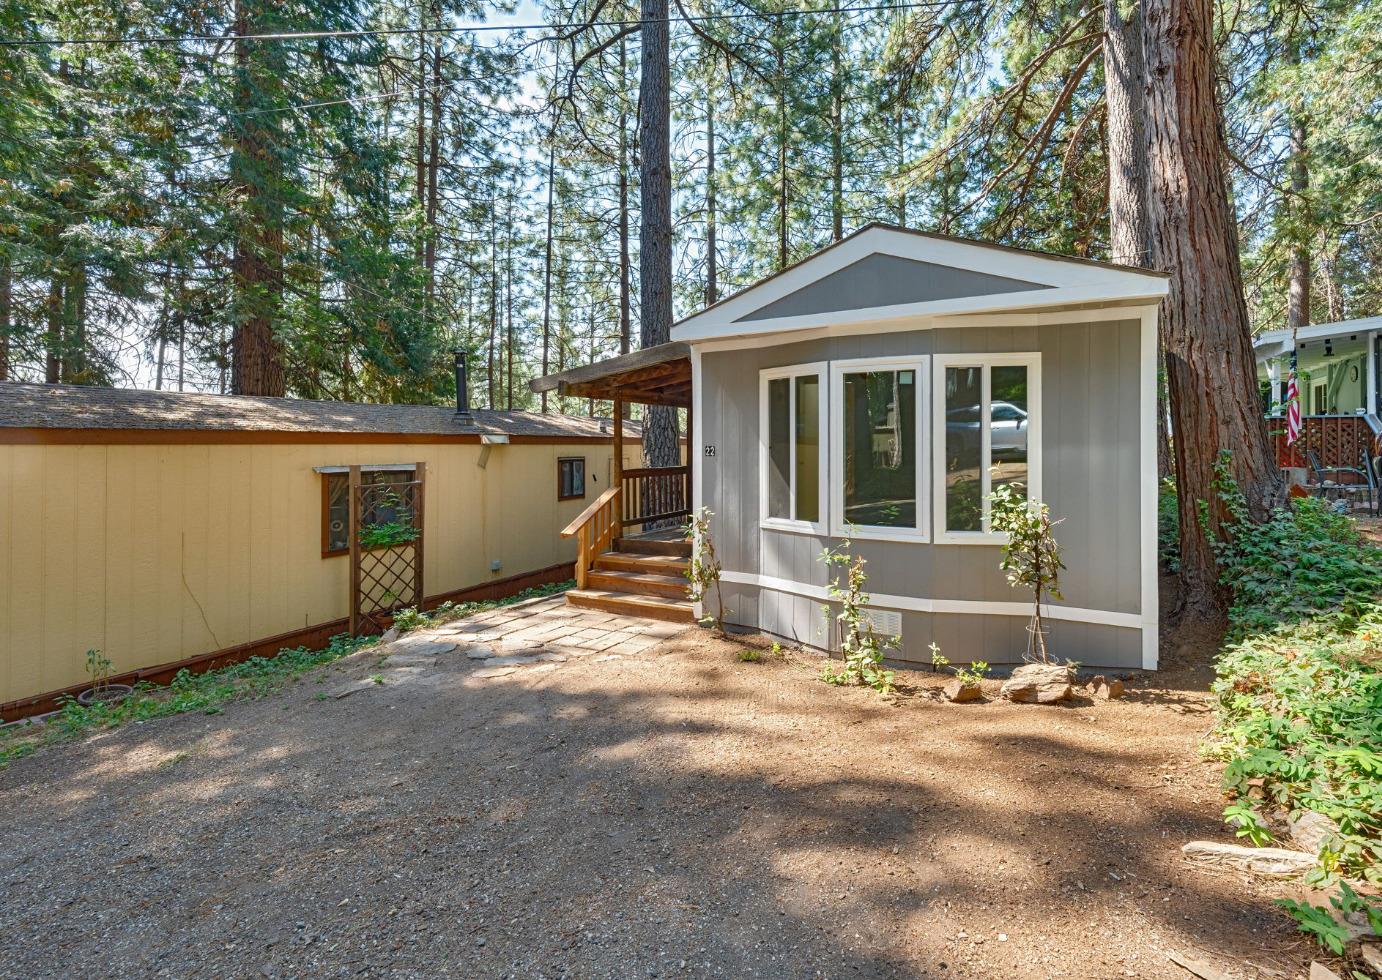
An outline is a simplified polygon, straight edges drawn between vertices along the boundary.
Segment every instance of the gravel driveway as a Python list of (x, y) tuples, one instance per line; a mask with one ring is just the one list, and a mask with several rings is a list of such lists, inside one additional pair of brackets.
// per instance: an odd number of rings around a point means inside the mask
[(1129, 701), (1046, 708), (995, 703), (955, 706), (933, 699), (934, 677), (911, 678), (923, 690), (898, 705), (819, 682), (812, 662), (739, 663), (739, 646), (694, 630), (624, 657), (533, 664), (499, 677), (460, 652), (387, 664), (366, 651), (263, 701), (231, 704), (222, 716), (189, 715), (122, 729), (22, 759), (0, 775), (0, 975), (23, 977), (640, 976), (1189, 977), (1166, 956), (1190, 952), (1236, 977), (1301, 976), (1309, 954), (1267, 895), (1234, 878), (1208, 876), (1178, 859), (1183, 841), (1223, 837), (1213, 769), (1196, 759), (1196, 740), (1209, 725), (1205, 695), (1172, 688), (1135, 690)]

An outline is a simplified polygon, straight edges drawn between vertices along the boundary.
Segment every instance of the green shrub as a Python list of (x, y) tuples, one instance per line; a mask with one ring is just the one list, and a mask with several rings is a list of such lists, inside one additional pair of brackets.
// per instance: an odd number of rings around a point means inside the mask
[(1162, 480), (1158, 497), (1158, 556), (1162, 567), (1169, 572), (1178, 573), (1180, 569), (1179, 540), (1180, 526), (1179, 522), (1178, 499), (1174, 481), (1168, 478)]
[(1221, 463), (1217, 489), (1231, 512), (1227, 542), (1218, 547), (1223, 579), (1233, 592), (1228, 641), (1218, 660), (1214, 692), (1219, 703), (1210, 751), (1225, 762), (1224, 790), (1235, 800), (1225, 814), (1242, 834), (1260, 841), (1266, 828), (1250, 825), (1249, 810), (1316, 811), (1336, 822), (1340, 831), (1323, 845), (1321, 877), (1344, 874), (1382, 882), (1382, 599), (1382, 551), (1361, 539), (1351, 519), (1331, 512), (1316, 500), (1299, 500), (1293, 508), (1277, 510), (1265, 524), (1249, 523), (1244, 499)]

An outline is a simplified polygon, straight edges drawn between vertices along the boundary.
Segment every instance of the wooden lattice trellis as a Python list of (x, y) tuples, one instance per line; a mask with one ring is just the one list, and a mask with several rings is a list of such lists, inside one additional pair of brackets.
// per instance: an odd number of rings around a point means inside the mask
[[(423, 582), (425, 462), (417, 462), (413, 480), (405, 483), (362, 483), (360, 465), (351, 466), (349, 471), (350, 629), (352, 635), (384, 631), (388, 618), (400, 609), (421, 606), (425, 595)], [(362, 544), (362, 531), (393, 529), (395, 541), (385, 544)]]

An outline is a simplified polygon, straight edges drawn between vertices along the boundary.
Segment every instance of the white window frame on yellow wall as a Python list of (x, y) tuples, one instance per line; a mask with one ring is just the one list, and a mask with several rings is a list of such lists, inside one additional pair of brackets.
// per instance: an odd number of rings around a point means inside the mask
[[(856, 539), (925, 543), (929, 541), (930, 497), (926, 468), (930, 456), (925, 451), (925, 440), (929, 431), (928, 414), (930, 410), (928, 391), (930, 386), (929, 355), (904, 355), (831, 361), (830, 412), (830, 496), (831, 530), (834, 535)], [(916, 475), (916, 521), (913, 527), (847, 524), (844, 515), (845, 496), (844, 379), (847, 374), (867, 373), (875, 371), (911, 371), (916, 387), (915, 465)]]
[[(932, 465), (935, 535), (936, 543), (957, 544), (1002, 545), (1007, 535), (990, 530), (990, 504), (988, 498), (992, 490), (991, 372), (993, 367), (1024, 366), (1028, 369), (1028, 421), (1027, 444), (1028, 466), (1027, 495), (1029, 500), (1040, 500), (1042, 483), (1042, 413), (1041, 354), (1036, 352), (1017, 353), (939, 354), (934, 356), (932, 417), (934, 421)], [(947, 418), (945, 373), (948, 368), (981, 367), (980, 461), (982, 514), (981, 531), (950, 531), (946, 522), (946, 458)]]
[[(760, 370), (759, 457), (759, 502), (760, 528), (823, 535), (827, 533), (829, 452), (828, 447), (828, 406), (829, 400), (827, 362), (821, 361)], [(810, 521), (797, 519), (797, 441), (795, 437), (797, 422), (797, 386), (794, 379), (815, 375), (818, 386), (817, 424), (818, 440), (818, 520)], [(789, 380), (789, 417), (788, 424), (790, 455), (789, 464), (789, 496), (791, 517), (769, 517), (770, 433), (770, 381), (783, 379)]]

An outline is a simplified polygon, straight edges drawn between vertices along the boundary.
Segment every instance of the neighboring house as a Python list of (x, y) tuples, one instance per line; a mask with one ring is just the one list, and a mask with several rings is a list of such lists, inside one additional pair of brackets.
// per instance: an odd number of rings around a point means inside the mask
[[(52, 705), (51, 694), (82, 684), (86, 649), (101, 648), (119, 673), (167, 679), (173, 665), (200, 666), (317, 642), (346, 629), (350, 572), (346, 487), (349, 464), (361, 464), (367, 483), (413, 480), (415, 463), (425, 463), (424, 590), (429, 603), (503, 595), (571, 576), (575, 546), (558, 532), (608, 485), (612, 467), (609, 421), (522, 412), (475, 411), (469, 425), (451, 407), (357, 404), (0, 382), (0, 708), (5, 719)], [(628, 464), (641, 459), (635, 444), (625, 447)]]
[(1254, 341), (1259, 380), (1268, 386), (1269, 410), (1280, 411), (1294, 347), (1304, 415), (1335, 415), (1382, 414), (1382, 393), (1379, 389), (1379, 361), (1382, 357), (1382, 316), (1333, 323), (1305, 326), (1294, 332), (1284, 329), (1263, 332)]
[[(1344, 483), (1361, 481), (1361, 477), (1327, 469), (1333, 467), (1360, 468), (1375, 460), (1382, 433), (1382, 389), (1378, 378), (1382, 368), (1382, 316), (1261, 333), (1253, 342), (1259, 379), (1263, 386), (1266, 423), (1280, 466), (1295, 468), (1297, 477), (1312, 485), (1321, 479), (1310, 457), (1324, 467), (1323, 478)], [(1293, 350), (1295, 355), (1302, 420), (1302, 437), (1292, 446), (1287, 446), (1283, 413)]]
[[(990, 529), (987, 498), (996, 485), (1018, 483), (1051, 506), (1064, 554), (1063, 595), (1047, 609), (1052, 651), (1088, 666), (1155, 669), (1158, 656), (1156, 413), (1157, 308), (1167, 289), (1166, 276), (1146, 271), (874, 225), (674, 325), (671, 344), (536, 382), (535, 388), (691, 405), (691, 507), (711, 510), (729, 622), (823, 648), (835, 645), (833, 618), (823, 611), (830, 574), (820, 555), (847, 535), (866, 565), (876, 627), (901, 637), (895, 660), (928, 663), (933, 640), (953, 662), (1019, 663), (1028, 643), (1029, 594), (1010, 588), (999, 566), (1002, 537)], [(601, 568), (598, 555), (582, 555), (577, 564)], [(687, 389), (684, 402), (666, 393)]]

